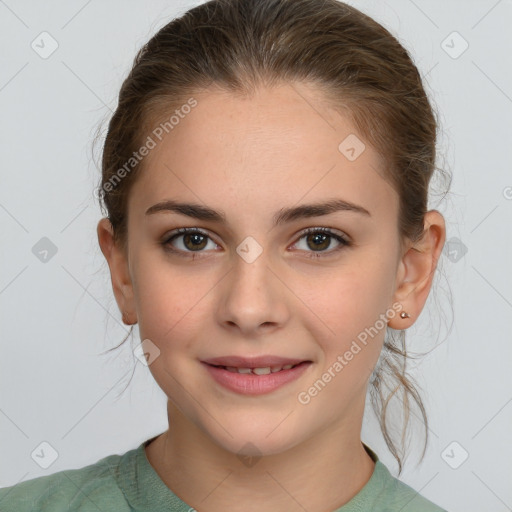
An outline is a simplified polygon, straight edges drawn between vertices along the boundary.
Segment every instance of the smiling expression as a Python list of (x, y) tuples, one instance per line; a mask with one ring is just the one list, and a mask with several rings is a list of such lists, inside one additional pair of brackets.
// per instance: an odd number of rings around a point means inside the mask
[[(314, 90), (303, 84), (285, 84), (271, 88), (260, 87), (251, 98), (243, 98), (218, 88), (194, 95), (199, 105), (146, 156), (142, 173), (131, 189), (128, 204), (128, 256), (134, 306), (142, 340), (149, 339), (161, 352), (149, 367), (158, 384), (186, 418), (222, 447), (234, 452), (250, 441), (263, 453), (277, 453), (319, 435), (326, 427), (345, 428), (360, 421), (368, 380), (381, 351), (385, 329), (380, 331), (307, 406), (296, 399), (326, 372), (365, 328), (369, 328), (392, 304), (401, 252), (398, 228), (398, 194), (383, 177), (382, 157), (366, 142), (364, 151), (352, 161), (338, 149), (341, 142), (357, 133), (348, 120), (328, 107)], [(270, 355), (279, 358), (308, 361), (298, 376), (266, 392), (246, 393), (227, 387), (214, 377), (204, 361), (233, 355), (247, 358), (236, 367), (252, 367), (269, 362), (260, 360), (251, 365), (251, 358)], [(234, 374), (227, 379), (258, 379), (258, 375)], [(273, 374), (260, 376), (270, 381)]]

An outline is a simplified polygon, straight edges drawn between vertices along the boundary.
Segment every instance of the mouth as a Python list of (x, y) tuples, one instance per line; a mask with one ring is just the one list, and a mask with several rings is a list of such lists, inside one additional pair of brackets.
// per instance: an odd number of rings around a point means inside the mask
[(221, 365), (217, 365), (206, 363), (214, 367), (223, 369), (233, 373), (248, 374), (262, 375), (266, 375), (292, 369), (298, 366), (310, 363), (312, 361), (304, 361), (296, 364), (275, 365), (263, 367), (242, 367)]
[(236, 393), (246, 395), (260, 395), (270, 393), (284, 386), (289, 385), (306, 373), (313, 364), (311, 360), (290, 359), (266, 356), (250, 359), (233, 356), (201, 361), (212, 379), (224, 388)]

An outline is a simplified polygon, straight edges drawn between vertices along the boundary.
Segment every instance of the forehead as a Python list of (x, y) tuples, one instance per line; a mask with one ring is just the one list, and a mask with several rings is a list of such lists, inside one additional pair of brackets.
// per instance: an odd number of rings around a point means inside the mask
[(226, 210), (226, 201), (237, 207), (237, 215), (267, 214), (271, 214), (285, 205), (297, 204), (303, 197), (305, 202), (336, 196), (360, 204), (378, 215), (380, 209), (385, 208), (388, 213), (396, 213), (397, 199), (395, 191), (383, 177), (383, 159), (355, 129), (347, 118), (330, 108), (319, 92), (303, 84), (285, 84), (269, 88), (259, 87), (251, 97), (243, 97), (221, 89), (212, 89), (193, 95), (198, 104), (187, 113), (175, 118), (173, 126), (160, 140), (153, 135), (156, 145), (143, 160), (141, 173), (130, 194), (130, 208), (141, 210), (169, 197), (193, 200)]

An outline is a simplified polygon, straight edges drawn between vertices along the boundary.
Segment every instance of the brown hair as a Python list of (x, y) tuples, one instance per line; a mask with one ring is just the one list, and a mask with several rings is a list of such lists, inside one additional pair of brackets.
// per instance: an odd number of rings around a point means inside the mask
[[(127, 242), (127, 202), (130, 188), (144, 167), (143, 160), (114, 182), (115, 176), (143, 143), (152, 128), (195, 92), (206, 90), (212, 83), (236, 94), (249, 95), (259, 85), (298, 81), (315, 85), (334, 106), (349, 117), (363, 138), (382, 155), (386, 164), (385, 176), (399, 194), (399, 232), (402, 239), (419, 240), (423, 233), (430, 181), (435, 169), (437, 122), (417, 69), (407, 51), (388, 30), (355, 8), (336, 0), (211, 0), (189, 10), (160, 29), (137, 53), (131, 70), (121, 87), (118, 105), (110, 121), (103, 149), (101, 183), (98, 188), (100, 205), (112, 224), (116, 241), (125, 249)], [(406, 420), (402, 433), (402, 446), (409, 417), (409, 395), (419, 407), (425, 427), (424, 457), (428, 439), (428, 421), (422, 400), (405, 368), (406, 359), (405, 332), (387, 328), (383, 351), (371, 379), (371, 400), (386, 442), (402, 472), (402, 462), (388, 429), (387, 410), (391, 398), (401, 391)]]

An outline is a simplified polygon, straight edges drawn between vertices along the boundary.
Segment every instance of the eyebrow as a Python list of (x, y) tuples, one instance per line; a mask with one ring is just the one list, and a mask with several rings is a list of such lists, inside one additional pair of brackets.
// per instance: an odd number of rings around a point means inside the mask
[[(299, 206), (284, 208), (278, 211), (273, 218), (273, 225), (276, 226), (303, 218), (316, 217), (331, 214), (340, 211), (355, 212), (371, 218), (370, 212), (363, 207), (341, 199), (332, 199), (325, 202), (299, 205)], [(197, 219), (207, 221), (217, 222), (223, 224), (227, 224), (227, 218), (223, 211), (217, 211), (206, 206), (194, 203), (183, 203), (168, 199), (158, 203), (148, 208), (145, 213), (147, 215), (158, 213), (173, 212)]]

